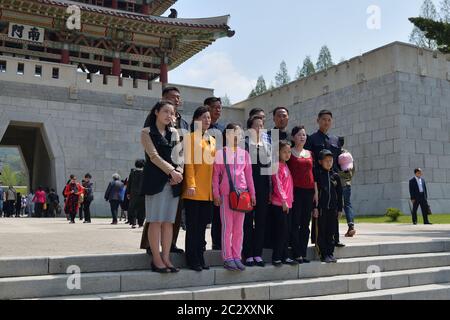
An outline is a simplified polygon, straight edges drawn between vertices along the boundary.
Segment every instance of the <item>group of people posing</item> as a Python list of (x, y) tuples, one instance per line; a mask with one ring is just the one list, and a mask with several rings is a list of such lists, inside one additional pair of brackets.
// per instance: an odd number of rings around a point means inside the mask
[(170, 259), (170, 252), (182, 252), (176, 247), (181, 211), (185, 210), (186, 240), (186, 256), (188, 267), (199, 272), (209, 268), (204, 259), (206, 247), (205, 236), (207, 225), (211, 223), (212, 246), (214, 250), (221, 250), (225, 268), (234, 271), (242, 271), (249, 267), (264, 267), (263, 248), (273, 249), (272, 264), (276, 266), (308, 263), (307, 251), (310, 235), (310, 224), (313, 219), (312, 243), (316, 243), (322, 262), (335, 263), (334, 250), (335, 246), (344, 246), (339, 240), (338, 220), (345, 209), (348, 226), (347, 237), (355, 236), (353, 213), (350, 201), (351, 183), (355, 168), (351, 154), (343, 148), (344, 139), (329, 134), (334, 115), (328, 110), (322, 110), (316, 118), (320, 129), (309, 137), (304, 126), (296, 126), (288, 133), (289, 110), (280, 106), (273, 111), (275, 130), (264, 130), (266, 117), (262, 109), (251, 109), (246, 128), (233, 122), (223, 127), (219, 122), (222, 106), (219, 98), (207, 98), (203, 106), (195, 110), (191, 124), (186, 123), (177, 110), (181, 102), (180, 91), (174, 87), (164, 88), (163, 99), (154, 106), (145, 122), (141, 138), (146, 157), (140, 194), (144, 196), (146, 219), (141, 248), (148, 249), (152, 256), (152, 270), (160, 273), (179, 272)]

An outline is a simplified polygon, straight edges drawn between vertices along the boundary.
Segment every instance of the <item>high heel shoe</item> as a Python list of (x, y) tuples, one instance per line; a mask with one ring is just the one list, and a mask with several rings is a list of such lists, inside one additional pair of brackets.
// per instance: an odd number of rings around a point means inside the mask
[(171, 273), (176, 273), (180, 272), (180, 269), (175, 267), (168, 267), (168, 269), (170, 272)]
[(160, 268), (156, 267), (152, 262), (151, 264), (151, 270), (154, 272), (163, 274), (168, 273), (170, 272), (168, 268)]

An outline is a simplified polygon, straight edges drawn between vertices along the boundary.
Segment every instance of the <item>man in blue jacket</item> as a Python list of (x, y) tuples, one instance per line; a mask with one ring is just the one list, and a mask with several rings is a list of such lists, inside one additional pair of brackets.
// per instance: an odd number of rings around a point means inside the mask
[(422, 176), (422, 169), (418, 168), (414, 170), (415, 176), (409, 182), (409, 187), (410, 197), (413, 204), (412, 215), (413, 224), (416, 225), (417, 223), (417, 211), (419, 206), (420, 206), (424, 220), (424, 224), (431, 225), (429, 221), (428, 216), (430, 212), (430, 208), (428, 202), (428, 195), (426, 183)]

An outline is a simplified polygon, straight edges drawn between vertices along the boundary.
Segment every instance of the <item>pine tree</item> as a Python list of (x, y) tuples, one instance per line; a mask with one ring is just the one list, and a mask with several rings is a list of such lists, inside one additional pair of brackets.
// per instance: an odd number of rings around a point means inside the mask
[(325, 44), (321, 49), (319, 55), (316, 65), (316, 71), (319, 72), (328, 68), (334, 65), (331, 54), (329, 49)]
[(267, 91), (266, 83), (264, 77), (262, 76), (260, 76), (257, 81), (256, 85), (255, 90), (256, 95), (260, 95)]
[(275, 77), (275, 83), (276, 87), (280, 87), (287, 84), (291, 81), (290, 77), (288, 73), (287, 66), (285, 61), (282, 61), (280, 65), (280, 69), (277, 73)]
[(426, 36), (430, 41), (434, 41), (437, 47), (441, 52), (446, 53), (450, 53), (450, 23), (447, 23), (418, 17), (420, 18), (410, 18), (409, 20), (414, 23), (414, 25), (426, 34)]
[[(409, 41), (414, 44), (418, 46), (423, 48), (436, 49), (437, 47), (436, 41), (431, 39), (427, 38), (425, 32), (420, 29), (419, 27), (415, 26), (410, 36)], [(419, 17), (432, 20), (437, 20), (438, 17), (436, 8), (434, 4), (431, 0), (425, 0), (421, 7)]]
[(230, 99), (226, 93), (224, 97), (221, 97), (222, 105), (226, 107), (232, 106), (230, 105), (232, 104)]
[(268, 89), (270, 91), (275, 89), (276, 88), (273, 83), (273, 81), (271, 81), (271, 82)]
[(300, 79), (304, 77), (306, 77), (315, 73), (315, 68), (310, 56), (308, 56), (304, 59), (303, 63), (303, 67), (302, 68), (298, 67), (296, 75), (296, 80)]
[(440, 4), (440, 18), (443, 22), (450, 23), (450, 0), (442, 0)]

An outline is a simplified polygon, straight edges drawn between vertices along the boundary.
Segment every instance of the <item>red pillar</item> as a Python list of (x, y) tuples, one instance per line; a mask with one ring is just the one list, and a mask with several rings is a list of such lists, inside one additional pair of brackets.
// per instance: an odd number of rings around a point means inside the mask
[(113, 9), (117, 9), (118, 7), (118, 0), (112, 0), (112, 7)]
[(70, 57), (69, 50), (67, 45), (64, 45), (62, 50), (61, 51), (61, 63), (65, 64), (69, 64), (70, 62)]
[(167, 59), (165, 58), (163, 58), (161, 62), (160, 71), (160, 82), (164, 85), (168, 84), (168, 68)]
[(146, 2), (148, 1), (144, 1), (141, 8), (142, 8), (141, 10), (142, 12), (140, 13), (147, 15), (149, 15), (150, 9), (150, 7), (148, 3)]
[(115, 76), (120, 76), (121, 72), (120, 62), (120, 58), (116, 57), (117, 58), (113, 58), (112, 64), (113, 62), (112, 71), (112, 75)]

